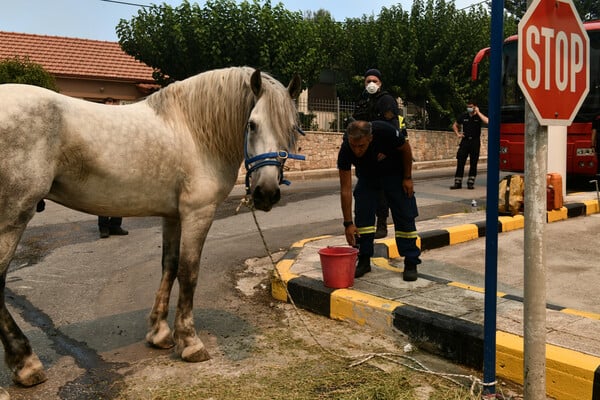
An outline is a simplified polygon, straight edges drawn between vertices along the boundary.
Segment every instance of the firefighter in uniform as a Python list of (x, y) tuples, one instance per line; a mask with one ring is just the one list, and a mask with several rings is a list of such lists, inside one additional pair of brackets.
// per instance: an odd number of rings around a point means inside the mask
[(399, 127), (401, 133), (404, 137), (407, 142), (408, 140), (408, 133), (406, 129), (406, 125), (404, 121), (404, 117), (402, 115), (398, 115), (398, 119)]
[[(371, 270), (370, 259), (374, 252), (375, 216), (378, 192), (383, 191), (391, 211), (395, 232), (395, 238), (399, 254), (404, 257), (403, 279), (407, 281), (417, 280), (417, 265), (421, 263), (420, 250), (416, 245), (417, 235), (415, 220), (418, 213), (411, 174), (412, 168), (412, 152), (410, 146), (398, 129), (385, 122), (352, 121), (347, 128), (345, 137), (339, 151), (337, 163), (340, 177), (342, 214), (344, 219), (345, 236), (349, 245), (359, 247), (359, 254), (355, 277), (360, 277)], [(357, 180), (353, 193), (351, 165), (355, 165)], [(355, 200), (355, 220), (352, 219), (352, 201), (353, 195)]]
[[(394, 97), (386, 91), (382, 89), (382, 73), (377, 69), (372, 68), (366, 71), (364, 75), (364, 81), (365, 89), (362, 94), (357, 103), (353, 116), (354, 120), (377, 121), (385, 121), (391, 124), (396, 128), (400, 128), (399, 123), (399, 111), (398, 104)], [(380, 193), (378, 205), (376, 214), (377, 218), (375, 238), (382, 238), (387, 236), (387, 220), (389, 213), (389, 208), (382, 193)], [(402, 133), (406, 133), (405, 129)]]
[[(453, 130), (457, 136), (461, 139), (457, 153), (457, 164), (454, 185), (450, 187), (451, 190), (462, 189), (462, 181), (464, 174), (464, 170), (467, 158), (470, 160), (469, 173), (467, 184), (468, 189), (474, 189), (474, 184), (477, 173), (477, 166), (480, 153), (480, 146), (481, 126), (482, 122), (487, 125), (488, 123), (488, 117), (482, 114), (474, 101), (470, 101), (467, 105), (467, 111), (457, 118), (453, 125)], [(462, 133), (459, 132), (462, 125)]]

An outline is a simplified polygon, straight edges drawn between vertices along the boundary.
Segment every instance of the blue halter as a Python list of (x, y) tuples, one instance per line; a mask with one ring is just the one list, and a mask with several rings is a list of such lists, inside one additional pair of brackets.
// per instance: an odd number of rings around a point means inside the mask
[[(285, 179), (283, 170), (286, 159), (306, 160), (304, 155), (290, 153), (284, 150), (280, 150), (275, 152), (269, 152), (257, 155), (253, 157), (249, 158), (247, 149), (249, 128), (247, 128), (245, 132), (244, 145), (244, 149), (245, 167), (247, 171), (246, 177), (245, 179), (246, 193), (250, 195), (250, 177), (253, 172), (262, 167), (271, 165), (279, 167), (280, 177), (279, 184), (291, 185), (291, 182)], [(296, 127), (297, 131), (303, 136), (306, 134), (298, 127)]]

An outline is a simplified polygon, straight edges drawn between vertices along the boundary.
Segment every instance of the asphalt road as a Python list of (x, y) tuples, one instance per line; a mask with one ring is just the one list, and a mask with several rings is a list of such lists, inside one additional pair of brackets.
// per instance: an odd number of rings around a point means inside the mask
[[(161, 223), (159, 218), (125, 218), (122, 226), (130, 231), (129, 236), (98, 239), (97, 217), (73, 211), (49, 202), (45, 211), (36, 215), (26, 231), (9, 270), (6, 296), (8, 305), (17, 322), (29, 337), (35, 350), (49, 370), (49, 381), (43, 384), (45, 389), (15, 389), (11, 384), (9, 370), (0, 367), (0, 386), (11, 388), (13, 399), (45, 398), (44, 393), (56, 392), (61, 399), (94, 398), (95, 394), (109, 397), (119, 391), (120, 371), (135, 362), (159, 353), (145, 346), (146, 317), (153, 302), (160, 276), (161, 242)], [(241, 305), (235, 284), (236, 275), (245, 269), (244, 260), (266, 256), (266, 250), (251, 213), (245, 207), (234, 213), (242, 196), (242, 187), (237, 187), (219, 209), (204, 248), (195, 302), (196, 328), (216, 334), (222, 343), (234, 348), (253, 329), (245, 319), (239, 317), (240, 312), (253, 312)], [(292, 186), (284, 188), (281, 203), (268, 213), (256, 213), (257, 219), (270, 252), (287, 249), (298, 240), (328, 234), (342, 234), (338, 182), (336, 178), (309, 181), (293, 181)], [(420, 215), (417, 222), (440, 215), (468, 211), (472, 200), (482, 203), (485, 195), (485, 172), (478, 180), (475, 190), (451, 191), (453, 167), (436, 170), (415, 171), (414, 176)], [(175, 304), (176, 287), (170, 301)]]

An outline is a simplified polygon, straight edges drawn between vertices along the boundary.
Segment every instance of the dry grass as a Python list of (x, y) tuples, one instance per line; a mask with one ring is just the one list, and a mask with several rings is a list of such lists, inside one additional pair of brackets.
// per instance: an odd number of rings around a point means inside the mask
[[(346, 363), (330, 359), (328, 360), (313, 360), (300, 365), (269, 371), (263, 370), (233, 378), (226, 378), (215, 376), (205, 379), (202, 383), (188, 386), (166, 382), (155, 388), (143, 399), (154, 400), (228, 399), (283, 400), (295, 399), (300, 400), (332, 399), (341, 400), (437, 400), (448, 399), (465, 400), (470, 399), (468, 392), (465, 388), (452, 387), (447, 384), (438, 382), (421, 382), (421, 379), (414, 379), (411, 374), (401, 370), (386, 373), (370, 365), (348, 368)], [(417, 397), (416, 388), (423, 384), (432, 385), (433, 392), (429, 391), (430, 397)]]
[(328, 356), (317, 358), (311, 358), (299, 363), (285, 367), (258, 368), (254, 371), (235, 376), (207, 376), (199, 380), (192, 377), (193, 384), (183, 383), (180, 378), (166, 380), (154, 387), (148, 387), (146, 391), (126, 394), (122, 399), (168, 400), (211, 399), (228, 400), (248, 399), (259, 400), (334, 400), (473, 400), (467, 388), (459, 386), (435, 376), (425, 375), (410, 371), (402, 367), (393, 367), (388, 372), (369, 364), (363, 364), (350, 368), (345, 360)]
[[(150, 360), (154, 368), (140, 368), (141, 373), (130, 372), (126, 389), (122, 391), (119, 400), (349, 400), (475, 400), (481, 397), (469, 393), (470, 381), (464, 380), (457, 384), (435, 375), (422, 373), (379, 357), (350, 368), (352, 361), (346, 355), (372, 353), (403, 354), (402, 348), (406, 344), (401, 335), (380, 335), (362, 326), (332, 320), (300, 310), (295, 310), (288, 304), (276, 302), (267, 314), (265, 305), (272, 300), (264, 294), (264, 298), (255, 302), (260, 305), (250, 316), (265, 315), (270, 322), (266, 324), (254, 323), (263, 327), (252, 334), (253, 338), (242, 343), (232, 343), (232, 348), (227, 348), (224, 342), (215, 343), (211, 352), (215, 357), (209, 362), (192, 365), (166, 359), (164, 365), (156, 365), (157, 359)], [(418, 351), (409, 354), (431, 368), (445, 372), (477, 374)], [(300, 316), (305, 320), (318, 341), (308, 335)], [(243, 356), (234, 359), (226, 354), (236, 354), (241, 348)], [(506, 400), (519, 398), (505, 395)]]

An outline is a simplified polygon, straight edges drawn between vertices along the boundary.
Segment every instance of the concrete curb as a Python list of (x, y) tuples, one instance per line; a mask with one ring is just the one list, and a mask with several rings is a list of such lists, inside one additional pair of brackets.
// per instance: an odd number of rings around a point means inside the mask
[[(292, 300), (296, 306), (333, 319), (349, 320), (384, 331), (400, 330), (421, 347), (459, 363), (481, 370), (483, 363), (483, 326), (479, 324), (350, 289), (332, 289), (325, 287), (321, 281), (292, 273), (291, 269), (306, 243), (330, 237), (325, 236), (303, 240), (293, 244), (276, 266), (276, 272), (272, 280), (272, 294), (274, 298), (286, 302)], [(587, 354), (547, 344), (546, 349), (546, 377), (548, 394), (558, 399), (579, 400), (600, 400), (600, 358)], [(515, 382), (522, 383), (523, 371), (523, 337), (497, 330), (496, 338), (497, 375)], [(419, 233), (418, 243), (422, 250), (438, 248), (484, 237), (486, 230), (485, 221), (429, 231)], [(565, 204), (561, 209), (548, 212), (548, 223), (600, 212), (597, 200)], [(387, 259), (399, 257), (394, 240), (389, 239), (376, 243), (373, 264), (387, 264)], [(522, 215), (498, 217), (498, 233), (524, 228), (524, 219)], [(548, 303), (550, 309), (568, 313), (579, 312)], [(499, 296), (522, 302), (523, 298), (499, 293)], [(442, 281), (436, 277), (419, 274), (424, 278), (436, 281)], [(462, 283), (445, 281), (440, 283), (460, 286)], [(587, 315), (599, 320), (600, 315)]]

